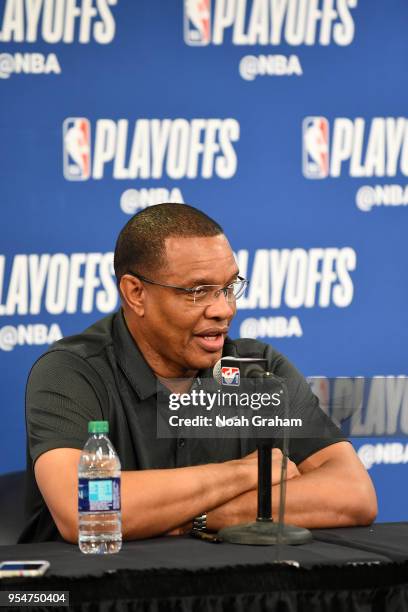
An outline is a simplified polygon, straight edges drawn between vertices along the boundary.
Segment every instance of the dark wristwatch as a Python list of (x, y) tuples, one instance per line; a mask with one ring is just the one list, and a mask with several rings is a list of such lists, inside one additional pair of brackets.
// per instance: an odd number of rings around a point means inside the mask
[(208, 514), (204, 513), (200, 515), (193, 518), (192, 525), (192, 530), (202, 532), (206, 530), (207, 526), (207, 515)]

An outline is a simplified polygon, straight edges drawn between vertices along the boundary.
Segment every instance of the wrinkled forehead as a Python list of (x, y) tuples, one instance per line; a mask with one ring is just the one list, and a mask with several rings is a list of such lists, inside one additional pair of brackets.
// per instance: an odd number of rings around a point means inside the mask
[(225, 284), (238, 274), (238, 269), (233, 252), (225, 235), (221, 234), (216, 236), (206, 237), (168, 237), (165, 242), (165, 254), (166, 266), (163, 270), (168, 280), (176, 284), (180, 282), (187, 286), (193, 286), (201, 284)]

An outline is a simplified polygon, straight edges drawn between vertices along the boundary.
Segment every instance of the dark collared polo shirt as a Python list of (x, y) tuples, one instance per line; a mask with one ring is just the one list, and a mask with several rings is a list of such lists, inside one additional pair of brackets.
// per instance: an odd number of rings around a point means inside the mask
[[(27, 498), (26, 503), (27, 523), (19, 542), (45, 541), (62, 539), (36, 484), (33, 467), (36, 460), (41, 454), (55, 448), (71, 448), (82, 449), (88, 437), (87, 426), (90, 420), (108, 420), (110, 429), (109, 436), (119, 456), (123, 470), (172, 468), (226, 461), (244, 456), (255, 449), (255, 441), (242, 439), (157, 439), (156, 434), (157, 419), (156, 408), (157, 379), (146, 362), (127, 328), (122, 310), (99, 321), (81, 334), (63, 339), (55, 344), (34, 364), (29, 377), (26, 394), (27, 456)], [(321, 420), (328, 435), (318, 439), (299, 439), (291, 441), (290, 458), (297, 463), (326, 446), (344, 439), (336, 426), (327, 420), (304, 378), (287, 360), (270, 346), (254, 340), (227, 340), (224, 347), (224, 356), (267, 357), (270, 371), (286, 380), (291, 408), (299, 414), (299, 409)], [(201, 372), (201, 376), (210, 376), (211, 372)]]

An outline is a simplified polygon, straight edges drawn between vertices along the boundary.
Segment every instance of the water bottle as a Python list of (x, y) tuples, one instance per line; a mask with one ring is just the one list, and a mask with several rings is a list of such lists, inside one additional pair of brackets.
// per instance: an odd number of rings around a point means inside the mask
[(107, 436), (109, 432), (109, 423), (105, 421), (91, 421), (88, 425), (89, 438), (85, 445), (80, 457), (78, 475), (78, 495), (79, 529), (78, 543), (81, 551), (88, 554), (93, 553), (97, 554), (118, 553), (122, 545), (120, 490), (121, 465), (115, 450)]

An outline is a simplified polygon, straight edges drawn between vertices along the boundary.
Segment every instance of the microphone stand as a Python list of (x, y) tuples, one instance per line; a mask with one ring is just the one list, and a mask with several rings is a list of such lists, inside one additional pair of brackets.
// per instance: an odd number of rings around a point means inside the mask
[[(257, 444), (258, 458), (258, 505), (257, 518), (255, 522), (222, 528), (218, 533), (223, 540), (234, 544), (255, 545), (266, 545), (285, 544), (298, 545), (312, 541), (312, 533), (307, 529), (290, 525), (285, 525), (283, 521), (285, 497), (285, 484), (282, 478), (280, 484), (280, 504), (279, 519), (283, 518), (276, 523), (272, 520), (272, 508), (271, 461), (272, 441), (265, 439), (260, 439)], [(287, 451), (287, 434), (284, 428), (283, 445), (283, 455), (282, 474), (286, 473)], [(269, 372), (263, 372), (262, 378), (273, 378)], [(285, 400), (285, 410), (287, 410), (287, 404)]]

